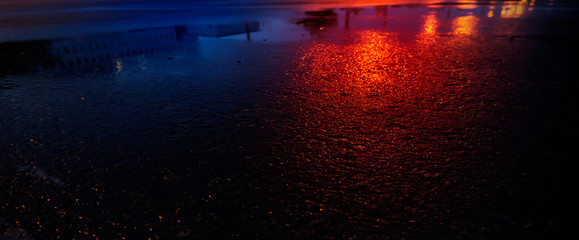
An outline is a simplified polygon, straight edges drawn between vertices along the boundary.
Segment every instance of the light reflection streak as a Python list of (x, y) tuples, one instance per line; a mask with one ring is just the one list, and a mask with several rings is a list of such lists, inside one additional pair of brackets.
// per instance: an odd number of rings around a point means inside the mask
[(471, 35), (475, 33), (474, 30), (476, 29), (478, 20), (480, 20), (475, 16), (461, 16), (463, 17), (458, 17), (453, 20), (453, 29), (454, 29), (453, 33), (457, 35)]
[(521, 3), (522, 4), (514, 5), (509, 5), (503, 6), (503, 7), (500, 14), (501, 18), (520, 18), (525, 12), (525, 10), (526, 6), (525, 6)]
[(529, 12), (533, 11), (533, 7), (535, 4), (535, 0), (527, 1), (528, 0), (524, 0), (515, 4), (511, 4), (505, 5), (501, 8), (500, 13), (500, 17), (503, 18), (519, 18), (523, 16), (528, 12)]
[(431, 14), (424, 17), (426, 18), (421, 32), (418, 35), (420, 43), (425, 45), (434, 43), (436, 40), (436, 35), (438, 27), (438, 21), (435, 15)]
[(436, 34), (436, 31), (438, 26), (436, 17), (433, 15), (427, 15), (426, 18), (426, 20), (423, 27), (423, 33), (427, 35), (431, 35)]
[(117, 74), (121, 73), (123, 70), (123, 62), (120, 60), (116, 60), (115, 65), (115, 69)]

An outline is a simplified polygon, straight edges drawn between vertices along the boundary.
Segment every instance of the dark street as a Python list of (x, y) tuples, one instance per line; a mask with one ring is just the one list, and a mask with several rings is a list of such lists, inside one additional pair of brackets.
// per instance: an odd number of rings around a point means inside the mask
[(579, 4), (569, 1), (349, 1), (153, 1), (52, 1), (34, 4), (0, 1), (0, 240), (61, 239), (563, 239), (579, 226), (573, 212), (577, 210), (571, 200), (577, 181), (579, 107), (577, 59), (579, 52)]

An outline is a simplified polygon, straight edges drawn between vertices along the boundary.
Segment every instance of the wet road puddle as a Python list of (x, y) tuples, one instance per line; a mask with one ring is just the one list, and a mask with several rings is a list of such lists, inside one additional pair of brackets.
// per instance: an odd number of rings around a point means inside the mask
[[(242, 238), (246, 239), (293, 238), (331, 239), (470, 238), (527, 238), (558, 235), (565, 226), (561, 206), (552, 204), (565, 198), (561, 184), (568, 180), (565, 160), (574, 142), (563, 142), (564, 137), (576, 135), (576, 98), (570, 89), (577, 85), (565, 79), (576, 75), (571, 63), (563, 59), (576, 53), (576, 33), (561, 24), (577, 21), (572, 7), (532, 1), (431, 4), (396, 4), (376, 6), (353, 4), (250, 5), (211, 7), (192, 5), (180, 10), (173, 5), (161, 9), (104, 11), (113, 15), (65, 13), (34, 12), (30, 22), (0, 28), (0, 190), (0, 231), (14, 239), (177, 239)], [(41, 23), (55, 13), (59, 22)], [(0, 19), (19, 19), (6, 13)]]

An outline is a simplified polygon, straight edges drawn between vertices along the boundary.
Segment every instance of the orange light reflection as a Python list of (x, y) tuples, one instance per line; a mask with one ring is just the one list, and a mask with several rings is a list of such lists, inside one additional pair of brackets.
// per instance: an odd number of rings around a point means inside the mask
[(423, 27), (423, 33), (429, 35), (437, 34), (436, 33), (436, 31), (438, 27), (438, 25), (436, 17), (433, 15), (427, 15), (426, 18), (426, 20)]
[(479, 19), (475, 16), (461, 16), (463, 17), (458, 17), (453, 20), (453, 27), (454, 31), (453, 33), (457, 35), (471, 35), (475, 33), (474, 28), (475, 30)]
[(423, 26), (422, 30), (419, 35), (420, 42), (425, 45), (434, 43), (436, 40), (436, 35), (438, 27), (438, 21), (435, 15), (427, 15)]
[(507, 5), (502, 8), (500, 16), (502, 17), (500, 18), (520, 18), (525, 12), (525, 10), (526, 6), (521, 3), (522, 4), (514, 5)]

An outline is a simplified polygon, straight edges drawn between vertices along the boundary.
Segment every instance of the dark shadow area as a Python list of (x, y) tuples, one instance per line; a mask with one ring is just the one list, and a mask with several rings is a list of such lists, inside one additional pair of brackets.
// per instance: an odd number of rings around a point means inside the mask
[(338, 23), (337, 15), (332, 8), (327, 10), (315, 11), (306, 11), (305, 13), (306, 17), (296, 22), (297, 25), (303, 25), (305, 29), (306, 29), (311, 33), (309, 34), (313, 36), (327, 28), (336, 26)]
[(28, 73), (29, 72), (42, 70), (46, 68), (54, 67), (55, 63), (55, 59), (49, 49), (50, 41), (29, 41), (25, 42), (9, 42), (0, 43), (0, 66), (0, 76)]

